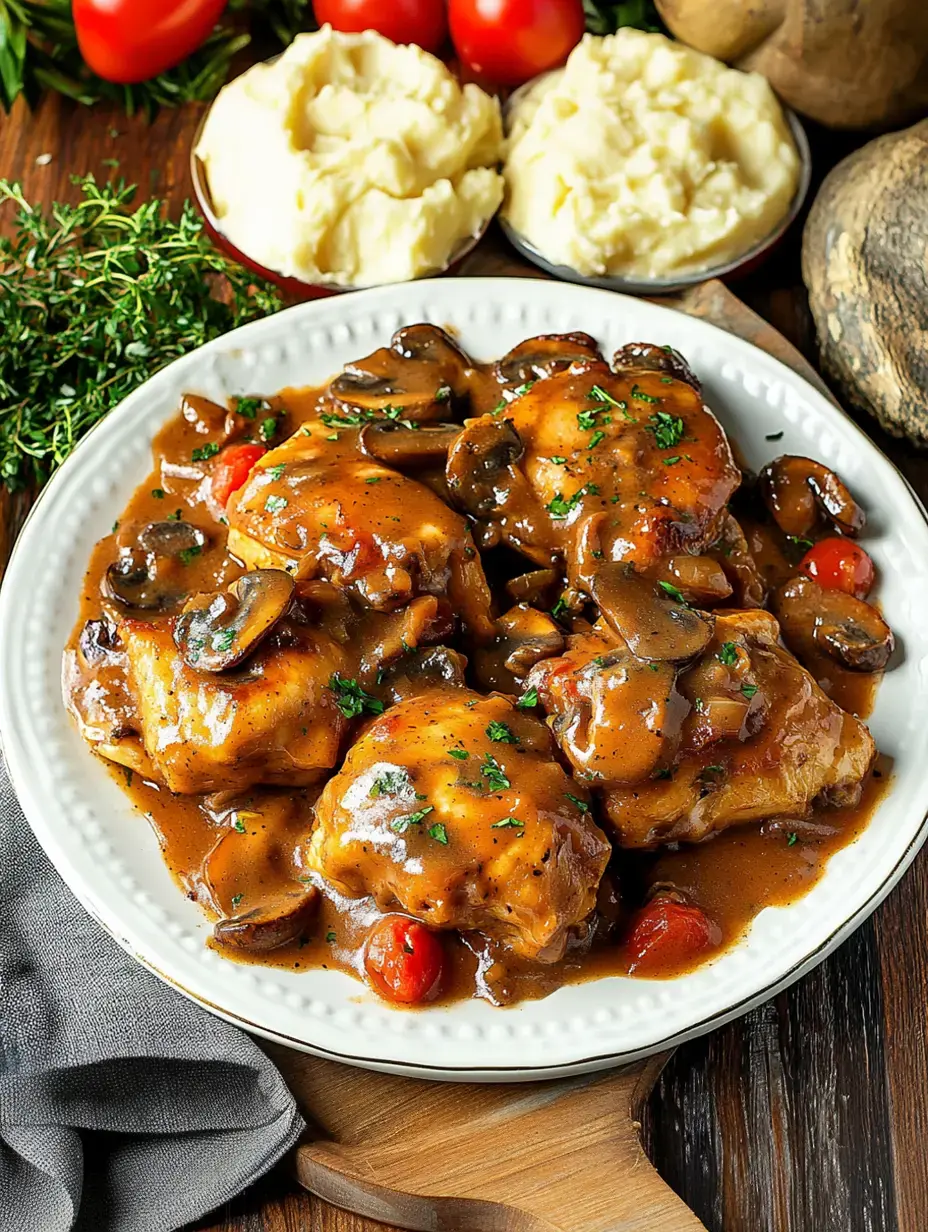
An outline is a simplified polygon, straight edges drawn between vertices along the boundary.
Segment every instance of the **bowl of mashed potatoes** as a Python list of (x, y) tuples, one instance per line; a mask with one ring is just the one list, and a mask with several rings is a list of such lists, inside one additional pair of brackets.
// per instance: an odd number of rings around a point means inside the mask
[(625, 28), (608, 37), (585, 36), (562, 68), (529, 82), (511, 97), (506, 108), (505, 199), (499, 219), (508, 237), (525, 256), (557, 277), (637, 293), (672, 291), (753, 262), (776, 241), (799, 211), (808, 188), (812, 161), (800, 122), (780, 104), (764, 77), (742, 72), (661, 35)]
[(277, 60), (255, 65), (223, 88), (206, 115), (193, 149), (192, 168), (198, 201), (212, 236), (246, 265), (292, 290), (320, 294), (406, 281), (444, 272), (476, 244), (502, 201), (502, 126), (499, 102), (473, 84), (461, 85), (440, 60), (414, 45), (399, 46), (371, 31), (351, 35), (327, 27), (297, 37)]

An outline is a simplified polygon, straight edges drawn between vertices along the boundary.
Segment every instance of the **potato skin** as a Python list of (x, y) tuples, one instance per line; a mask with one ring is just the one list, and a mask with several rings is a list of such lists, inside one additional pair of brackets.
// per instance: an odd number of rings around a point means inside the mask
[(928, 447), (928, 353), (923, 342), (928, 324), (928, 119), (908, 129), (876, 139), (838, 164), (826, 178), (809, 214), (803, 237), (802, 268), (817, 333), (822, 368), (852, 406), (872, 414), (889, 433)]
[(661, 16), (673, 35), (694, 47), (743, 69), (753, 70), (765, 75), (783, 100), (795, 110), (830, 127), (888, 129), (923, 115), (928, 107), (928, 7), (923, 0), (881, 0), (863, 4), (856, 0), (714, 0), (655, 0)]

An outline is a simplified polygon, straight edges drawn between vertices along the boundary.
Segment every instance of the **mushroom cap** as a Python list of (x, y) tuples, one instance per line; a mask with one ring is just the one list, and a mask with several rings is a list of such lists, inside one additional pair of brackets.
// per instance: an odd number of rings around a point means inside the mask
[(294, 581), (286, 571), (275, 569), (258, 569), (242, 575), (225, 591), (194, 596), (174, 622), (173, 638), (187, 665), (200, 671), (221, 672), (237, 666), (250, 656), (288, 610), (294, 591)]

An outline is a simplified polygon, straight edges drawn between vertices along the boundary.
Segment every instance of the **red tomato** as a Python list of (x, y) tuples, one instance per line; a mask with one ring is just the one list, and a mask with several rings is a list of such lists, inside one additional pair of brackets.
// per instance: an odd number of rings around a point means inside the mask
[(218, 504), (224, 507), (233, 493), (243, 486), (255, 464), (267, 451), (264, 446), (251, 443), (229, 445), (218, 454), (213, 465), (211, 481), (211, 489), (213, 497)]
[(544, 71), (562, 64), (584, 33), (585, 21), (582, 0), (449, 0), (449, 18), (452, 40), (460, 58), (474, 73), (499, 83), (518, 85)]
[(697, 906), (681, 902), (666, 894), (657, 894), (637, 916), (632, 931), (625, 944), (630, 972), (656, 970), (660, 968), (676, 968), (691, 961), (703, 951), (718, 944), (721, 936), (718, 926)]
[(442, 946), (436, 934), (420, 922), (401, 915), (388, 915), (372, 926), (365, 945), (364, 964), (369, 981), (376, 991), (387, 1000), (405, 1004), (414, 1004), (432, 999), (438, 992), (444, 968), (444, 956)]
[(80, 51), (88, 66), (101, 77), (117, 83), (134, 83), (150, 79), (178, 64), (198, 48), (208, 37), (226, 6), (227, 0), (73, 0), (72, 11)]
[(327, 23), (337, 30), (347, 32), (358, 32), (368, 29), (373, 29), (398, 44), (414, 43), (431, 52), (437, 52), (445, 41), (447, 26), (444, 0), (321, 0), (314, 0), (313, 6), (316, 18), (320, 25)]
[(856, 544), (844, 538), (834, 537), (820, 540), (806, 553), (799, 565), (800, 571), (826, 589), (838, 589), (863, 600), (868, 595), (874, 583), (875, 573), (873, 562), (867, 553)]

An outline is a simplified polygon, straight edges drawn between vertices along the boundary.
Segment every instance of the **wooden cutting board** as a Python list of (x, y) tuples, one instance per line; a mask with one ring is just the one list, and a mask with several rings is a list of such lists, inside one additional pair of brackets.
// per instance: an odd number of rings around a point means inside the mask
[[(301, 1184), (330, 1203), (375, 1220), (424, 1232), (697, 1232), (705, 1227), (658, 1175), (642, 1151), (638, 1114), (671, 1052), (607, 1073), (529, 1084), (493, 1085), (437, 1083), (367, 1072), (264, 1043), (297, 1098), (310, 1127), (293, 1154), (292, 1166)], [(662, 303), (714, 323), (782, 360), (829, 397), (827, 388), (798, 350), (715, 279)], [(464, 273), (523, 275), (533, 272), (491, 248), (476, 254), (477, 266)]]

